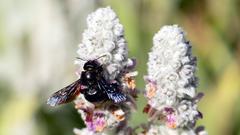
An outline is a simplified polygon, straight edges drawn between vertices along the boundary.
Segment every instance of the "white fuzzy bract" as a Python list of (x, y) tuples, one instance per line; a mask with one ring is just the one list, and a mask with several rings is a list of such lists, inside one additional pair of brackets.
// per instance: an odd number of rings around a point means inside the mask
[[(98, 60), (100, 63), (105, 65), (109, 75), (108, 77), (111, 79), (115, 79), (119, 72), (123, 70), (124, 67), (133, 64), (133, 60), (126, 58), (128, 57), (127, 46), (124, 36), (124, 32), (123, 25), (119, 23), (119, 20), (117, 16), (113, 10), (109, 7), (105, 8), (99, 8), (99, 9), (87, 16), (87, 26), (88, 28), (84, 31), (83, 36), (82, 42), (83, 43), (79, 44), (79, 48), (77, 52), (80, 58), (87, 60), (91, 60), (96, 59), (99, 57), (104, 56)], [(75, 62), (81, 66), (79, 67), (83, 67), (83, 66), (85, 62), (86, 61), (78, 60)]]
[[(148, 99), (148, 105), (156, 111), (160, 116), (162, 122), (167, 126), (173, 129), (177, 129), (186, 128), (190, 129), (194, 128), (197, 119), (202, 117), (201, 113), (197, 110), (197, 106), (196, 104), (203, 95), (196, 93), (197, 79), (195, 75), (196, 67), (196, 58), (192, 56), (190, 43), (185, 39), (185, 34), (183, 30), (175, 24), (171, 26), (166, 26), (162, 27), (160, 31), (156, 33), (153, 39), (153, 45), (152, 50), (149, 54), (148, 69), (148, 74), (145, 79), (147, 84), (146, 87), (146, 94), (145, 94)], [(193, 132), (177, 132), (172, 134), (187, 135), (191, 135), (196, 133)], [(169, 133), (164, 133), (164, 129), (160, 127), (156, 129), (159, 134), (171, 134)]]
[(172, 105), (176, 102), (177, 98), (187, 97), (185, 96), (194, 97), (195, 95), (195, 88), (197, 84), (196, 76), (195, 78), (194, 74), (196, 69), (196, 59), (192, 56), (191, 51), (191, 47), (188, 42), (185, 38), (185, 34), (183, 30), (176, 25), (171, 26), (165, 26), (154, 36), (153, 40), (153, 44), (152, 50), (149, 54), (148, 69), (148, 75), (149, 79), (156, 81), (159, 94), (155, 97), (158, 98), (159, 102), (165, 105)]

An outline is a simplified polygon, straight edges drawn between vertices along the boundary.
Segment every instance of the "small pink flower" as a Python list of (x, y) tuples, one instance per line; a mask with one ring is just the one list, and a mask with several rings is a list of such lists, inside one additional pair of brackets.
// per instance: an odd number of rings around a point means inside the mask
[(95, 132), (102, 132), (106, 126), (106, 122), (104, 118), (104, 114), (100, 113), (95, 113), (93, 117), (92, 115), (92, 118), (87, 121), (86, 120), (86, 125), (89, 130)]
[(95, 129), (94, 125), (92, 121), (88, 121), (90, 122), (86, 122), (86, 127), (87, 125), (88, 130), (93, 131), (95, 131)]
[(176, 128), (176, 116), (175, 115), (171, 113), (172, 114), (168, 114), (166, 117), (166, 125), (170, 128)]
[(102, 132), (106, 126), (106, 122), (104, 118), (97, 118), (95, 122), (95, 131), (100, 132)]

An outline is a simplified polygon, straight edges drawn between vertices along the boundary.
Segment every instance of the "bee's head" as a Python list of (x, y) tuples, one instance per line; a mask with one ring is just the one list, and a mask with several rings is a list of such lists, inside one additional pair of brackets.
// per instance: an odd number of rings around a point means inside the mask
[(88, 61), (84, 64), (83, 69), (87, 71), (91, 71), (95, 70), (99, 68), (100, 64), (97, 60), (90, 60)]
[(101, 71), (103, 70), (101, 65), (97, 60), (103, 57), (109, 56), (110, 57), (108, 54), (103, 54), (105, 55), (102, 55), (98, 57), (97, 58), (92, 60), (88, 60), (78, 57), (76, 58), (84, 61), (88, 61), (84, 64), (83, 69), (87, 71), (92, 71), (96, 70)]

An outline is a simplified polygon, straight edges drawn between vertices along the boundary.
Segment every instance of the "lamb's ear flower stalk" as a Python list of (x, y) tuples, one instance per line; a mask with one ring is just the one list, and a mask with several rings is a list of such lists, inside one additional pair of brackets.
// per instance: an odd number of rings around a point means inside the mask
[(195, 128), (195, 124), (198, 119), (202, 118), (202, 115), (197, 108), (197, 103), (204, 94), (196, 92), (197, 82), (197, 77), (195, 76), (196, 66), (196, 58), (192, 56), (190, 43), (185, 38), (185, 34), (183, 30), (175, 24), (171, 26), (165, 26), (157, 33), (155, 35), (153, 39), (153, 46), (151, 52), (149, 53), (148, 70), (148, 74), (145, 78), (146, 84), (146, 91), (145, 95), (148, 101), (148, 105), (146, 106), (144, 110), (149, 116), (149, 121), (151, 121), (151, 125), (149, 125), (149, 128), (145, 130), (143, 134), (150, 135), (206, 135), (207, 133), (202, 127)]
[[(126, 41), (124, 37), (124, 31), (123, 27), (114, 11), (110, 7), (98, 9), (87, 17), (87, 28), (84, 32), (82, 41), (77, 52), (79, 56), (79, 58), (87, 60), (93, 60), (97, 59), (100, 64), (106, 69), (105, 76), (108, 80), (114, 80), (119, 82), (121, 87), (121, 92), (128, 96), (125, 102), (117, 104), (110, 101), (102, 103), (94, 104), (86, 100), (81, 93), (75, 101), (75, 107), (81, 115), (87, 127), (83, 129), (74, 129), (74, 133), (78, 135), (84, 135), (99, 134), (104, 135), (110, 132), (114, 132), (123, 133), (128, 128), (127, 124), (127, 120), (129, 116), (131, 109), (135, 107), (136, 90), (134, 78), (138, 73), (133, 71), (135, 64), (135, 60), (128, 58), (128, 54), (127, 45)], [(79, 65), (79, 72), (76, 74), (80, 76), (81, 72), (86, 61), (78, 60), (75, 63)]]

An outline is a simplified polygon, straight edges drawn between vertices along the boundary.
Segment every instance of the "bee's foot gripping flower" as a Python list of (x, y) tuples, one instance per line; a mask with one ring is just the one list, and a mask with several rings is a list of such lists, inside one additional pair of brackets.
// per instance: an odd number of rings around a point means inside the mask
[(199, 134), (193, 130), (196, 122), (199, 118), (202, 118), (202, 114), (198, 111), (197, 107), (197, 103), (203, 95), (202, 93), (196, 94), (197, 81), (197, 77), (195, 76), (196, 66), (196, 59), (191, 53), (191, 47), (189, 41), (186, 40), (184, 31), (176, 25), (170, 26), (165, 26), (157, 33), (155, 35), (153, 39), (153, 45), (152, 50), (149, 54), (148, 69), (148, 74), (145, 78), (146, 82), (146, 91), (145, 95), (148, 100), (148, 104), (143, 111), (149, 114), (149, 120), (154, 121), (152, 120), (158, 121), (155, 123), (161, 123), (157, 125), (152, 124), (148, 130), (146, 131), (147, 135), (157, 134), (162, 135), (177, 135), (181, 134), (194, 135)]
[[(119, 90), (122, 94), (126, 96), (122, 103), (115, 103), (110, 100), (96, 103), (89, 103), (81, 93), (75, 101), (75, 106), (78, 111), (81, 115), (86, 125), (86, 128), (80, 130), (75, 128), (74, 132), (78, 135), (87, 134), (106, 134), (109, 130), (113, 131), (113, 129), (116, 131), (127, 129), (127, 120), (129, 116), (131, 108), (135, 107), (135, 100), (137, 91), (136, 89), (134, 77), (137, 75), (137, 72), (133, 71), (136, 63), (134, 59), (129, 59), (128, 56), (127, 44), (124, 35), (124, 30), (122, 24), (119, 23), (119, 19), (115, 13), (109, 6), (105, 8), (100, 8), (98, 9), (87, 17), (87, 24), (88, 28), (84, 32), (82, 41), (77, 52), (81, 60), (77, 60), (75, 63), (79, 65), (79, 71), (82, 71), (85, 63), (86, 62), (82, 60), (97, 60), (101, 64), (104, 69), (104, 76), (109, 83)], [(119, 98), (121, 98), (116, 95), (110, 93), (110, 98)], [(78, 72), (79, 78), (82, 72)], [(114, 85), (118, 85), (115, 87)]]

